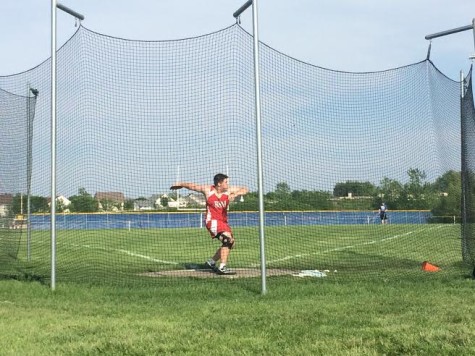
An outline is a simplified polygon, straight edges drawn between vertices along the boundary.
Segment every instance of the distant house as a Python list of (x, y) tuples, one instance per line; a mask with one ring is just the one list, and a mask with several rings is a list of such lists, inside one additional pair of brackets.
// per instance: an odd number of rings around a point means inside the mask
[(100, 210), (111, 211), (116, 211), (123, 210), (124, 206), (125, 198), (123, 192), (97, 192), (93, 198), (98, 201), (98, 206)]
[(206, 205), (206, 200), (204, 195), (200, 193), (192, 193), (183, 199), (185, 199), (187, 203), (187, 206), (200, 207), (205, 207)]
[(187, 203), (184, 198), (180, 197), (179, 198), (178, 200), (174, 200), (174, 199), (169, 197), (168, 200), (168, 204), (167, 204), (169, 208), (185, 208), (187, 207)]
[(56, 201), (63, 205), (65, 207), (69, 207), (67, 206), (71, 205), (71, 201), (62, 195), (58, 196), (57, 195)]
[(134, 211), (141, 211), (154, 210), (163, 209), (164, 207), (161, 202), (162, 197), (163, 198), (167, 198), (169, 197), (165, 194), (161, 195), (157, 194), (153, 194), (150, 198), (144, 199), (138, 199), (134, 200)]
[[(161, 202), (163, 195), (155, 194), (154, 193), (151, 197), (151, 200), (155, 203), (153, 203), (155, 208), (158, 209), (162, 209), (164, 208)], [(165, 196), (168, 198), (166, 195)]]
[(134, 200), (133, 207), (134, 205), (134, 211), (147, 211), (154, 210), (155, 208), (155, 201), (152, 199), (136, 199), (138, 200)]
[(192, 193), (184, 197), (180, 196), (178, 200), (178, 202), (171, 198), (167, 198), (169, 199), (168, 203), (168, 207), (173, 208), (201, 208), (206, 206), (205, 196), (204, 198), (203, 194), (197, 193)]
[(0, 194), (0, 217), (4, 217), (7, 216), (9, 209), (13, 201), (13, 195), (9, 194)]
[[(55, 200), (56, 200), (56, 205), (58, 210), (61, 210), (65, 213), (69, 213), (70, 212), (68, 207), (71, 205), (71, 201), (69, 199), (62, 195), (58, 195)], [(51, 199), (49, 196), (47, 199), (48, 206), (51, 207)]]
[(56, 201), (61, 207), (64, 213), (68, 213), (70, 212), (69, 207), (71, 205), (71, 201), (62, 195), (56, 197)]

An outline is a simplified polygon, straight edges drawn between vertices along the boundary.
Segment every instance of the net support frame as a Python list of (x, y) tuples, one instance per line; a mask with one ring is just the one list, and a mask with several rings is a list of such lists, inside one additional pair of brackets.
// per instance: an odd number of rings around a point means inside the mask
[(262, 294), (266, 294), (267, 290), (266, 285), (266, 267), (265, 248), (264, 219), (264, 207), (263, 184), (263, 173), (262, 150), (262, 132), (260, 100), (260, 85), (259, 62), (259, 55), (258, 20), (258, 13), (257, 0), (253, 0), (252, 5), (253, 14), (254, 56), (255, 93), (256, 128), (257, 144), (258, 176), (259, 211), (259, 231), (260, 243), (261, 265), (261, 290)]
[(51, 288), (54, 292), (56, 283), (56, 118), (57, 111), (56, 95), (57, 91), (56, 74), (57, 60), (56, 56), (57, 46), (57, 14), (56, 9), (58, 8), (63, 11), (80, 20), (84, 20), (84, 16), (57, 2), (57, 0), (51, 0), (51, 144), (51, 209), (50, 213), (51, 217)]
[(233, 17), (237, 18), (236, 19), (240, 17), (240, 16), (248, 7), (252, 5), (253, 1), (254, 0), (248, 0), (246, 3), (241, 6), (238, 10), (233, 13)]
[[(460, 72), (460, 104), (461, 112), (460, 110), (461, 134), (461, 190), (462, 188), (461, 197), (461, 205), (462, 227), (467, 223), (466, 210), (466, 201), (465, 196), (467, 189), (464, 174), (465, 170), (464, 155), (465, 143), (462, 124), (463, 126), (463, 113), (462, 106), (466, 91), (464, 74), (462, 70)], [(426, 40), (431, 40), (435, 38), (442, 37), (453, 34), (469, 30), (473, 31), (474, 48), (475, 50), (475, 18), (473, 17), (471, 25), (464, 26), (439, 32), (424, 36)], [(468, 260), (469, 255), (465, 241), (462, 235), (462, 256), (464, 261)], [(475, 60), (475, 54), (469, 57), (471, 60)], [(428, 59), (430, 55), (430, 44), (427, 57)]]
[[(82, 191), (92, 198), (95, 192), (112, 188), (128, 198), (123, 214), (112, 214), (113, 203), (106, 200), (102, 215), (76, 214), (61, 213), (62, 200), (56, 199), (57, 259), (57, 281), (91, 284), (152, 285), (170, 283), (170, 279), (137, 278), (137, 271), (157, 273), (184, 269), (179, 261), (197, 261), (201, 252), (193, 249), (177, 254), (175, 241), (178, 228), (199, 228), (199, 214), (173, 214), (166, 209), (161, 216), (151, 212), (133, 212), (132, 200), (144, 197), (154, 207), (152, 199), (167, 191), (179, 165), (198, 181), (219, 169), (257, 187), (255, 95), (252, 34), (236, 24), (209, 36), (178, 42), (117, 40), (81, 27), (67, 45), (58, 49), (57, 98), (58, 106), (57, 189), (67, 197)], [(431, 194), (440, 206), (418, 199), (425, 208), (440, 207), (441, 215), (435, 217), (434, 223), (449, 223), (445, 212), (458, 214), (459, 178), (459, 110), (460, 82), (450, 80), (431, 63), (423, 61), (388, 73), (340, 74), (292, 59), (260, 42), (259, 59), (264, 173), (265, 219), (267, 237), (266, 256), (267, 277), (278, 270), (289, 273), (316, 268), (361, 273), (382, 273), (379, 257), (384, 251), (374, 245), (374, 253), (349, 243), (338, 230), (351, 228), (308, 225), (366, 224), (368, 240), (379, 234), (370, 225), (376, 224), (374, 198), (391, 198), (390, 182), (403, 190), (408, 169), (421, 169), (408, 177), (432, 184), (441, 177), (440, 185)], [(50, 169), (49, 124), (50, 108), (49, 99), (40, 101), (35, 119), (35, 165), (33, 185), (32, 211), (48, 210), (47, 203), (49, 181), (44, 180)], [(242, 206), (238, 201), (231, 209), (232, 226), (249, 228), (242, 238), (249, 243), (247, 250), (241, 250), (237, 267), (248, 268), (257, 279), (248, 282), (260, 289), (259, 222), (257, 193), (255, 189)], [(50, 243), (34, 237), (49, 232), (49, 214), (33, 214), (32, 265), (25, 265), (30, 273), (50, 284)], [(21, 127), (9, 132), (10, 126), (3, 125), (12, 143), (11, 151), (22, 158), (26, 147), (24, 117), (24, 97), (2, 97), (1, 105), (11, 109)], [(50, 69), (48, 64), (14, 78), (1, 77), (0, 87), (22, 92), (28, 81), (44, 89), (50, 85)], [(440, 231), (440, 254), (432, 257), (448, 267), (461, 258), (457, 226), (448, 240)], [(198, 151), (195, 147), (208, 138), (208, 126), (223, 114), (231, 120), (217, 126), (216, 133), (231, 142), (221, 150), (224, 161), (215, 162), (216, 148), (213, 143)], [(410, 212), (392, 213), (391, 223), (424, 224), (435, 215), (428, 210), (417, 214)], [(24, 178), (24, 159), (11, 171), (12, 193)], [(22, 231), (3, 231), (16, 236), (4, 251), (23, 251)], [(147, 238), (118, 240), (108, 231), (99, 229), (122, 229)], [(353, 198), (372, 186), (378, 190), (363, 200), (329, 200), (340, 195)], [(391, 206), (416, 207), (404, 195)], [(409, 241), (400, 241), (401, 252), (414, 256)], [(398, 133), (405, 130), (416, 133), (402, 145)], [(107, 253), (101, 248), (122, 247), (122, 251)], [(87, 247), (88, 238), (96, 234), (94, 248)], [(191, 123), (198, 124), (199, 130), (182, 130)], [(466, 78), (465, 100), (472, 95)], [(126, 91), (122, 88), (125, 81), (135, 82)], [(466, 236), (469, 244), (474, 231), (470, 227)], [(347, 192), (335, 191), (340, 181)], [(467, 195), (467, 216), (470, 212), (470, 199)], [(395, 159), (390, 162), (384, 157), (391, 153)], [(88, 264), (89, 257), (102, 263)], [(356, 152), (350, 147), (356, 144), (362, 148)], [(267, 196), (274, 206), (268, 211)], [(415, 194), (421, 185), (414, 180)], [(355, 207), (356, 212), (344, 212), (349, 207)], [(8, 168), (12, 159), (1, 163)], [(200, 159), (209, 164), (196, 166)], [(420, 245), (424, 259), (427, 249)], [(30, 98), (32, 111), (36, 99)], [(475, 153), (473, 142), (468, 149)], [(136, 160), (145, 156), (151, 161)], [(450, 209), (442, 205), (446, 199)]]
[(81, 14), (69, 8), (58, 2), (57, 3), (56, 7), (61, 10), (80, 20), (84, 20), (85, 17)]
[[(475, 48), (475, 18), (472, 19), (472, 24), (452, 29), (439, 32), (427, 35), (425, 37), (426, 40), (431, 40), (435, 38), (441, 37), (457, 33), (469, 30), (473, 30), (474, 50)], [(471, 60), (475, 60), (475, 52), (470, 58)], [(430, 52), (430, 46), (429, 48), (428, 57), (426, 58), (429, 58)]]
[(427, 35), (425, 37), (426, 40), (430, 40), (436, 38), (441, 37), (452, 34), (469, 30), (473, 29), (473, 20), (471, 25), (469, 25), (460, 27), (448, 30), (435, 33)]
[(461, 241), (462, 257), (463, 261), (468, 261), (469, 257), (468, 247), (465, 241), (463, 229), (466, 226), (467, 220), (466, 197), (465, 196), (467, 190), (464, 171), (466, 171), (464, 155), (465, 155), (465, 139), (463, 131), (463, 107), (463, 99), (465, 95), (465, 80), (463, 71), (461, 69), (460, 74), (460, 115), (461, 143), (461, 186), (462, 190), (461, 194), (461, 198), (462, 236)]
[(259, 230), (260, 252), (261, 282), (261, 294), (267, 294), (266, 279), (266, 260), (265, 256), (264, 209), (263, 180), (262, 144), (262, 129), (261, 118), (260, 95), (259, 53), (258, 19), (258, 7), (257, 0), (248, 0), (245, 4), (238, 9), (233, 15), (236, 19), (248, 8), (252, 5), (253, 39), (254, 76), (255, 98), (256, 131), (257, 159), (258, 191), (259, 217)]
[(27, 141), (28, 139), (27, 148), (27, 260), (30, 261), (31, 259), (31, 188), (32, 166), (32, 148), (33, 124), (34, 114), (35, 113), (31, 114), (30, 99), (30, 92), (36, 99), (39, 93), (38, 90), (31, 87), (30, 83), (28, 83), (27, 92)]

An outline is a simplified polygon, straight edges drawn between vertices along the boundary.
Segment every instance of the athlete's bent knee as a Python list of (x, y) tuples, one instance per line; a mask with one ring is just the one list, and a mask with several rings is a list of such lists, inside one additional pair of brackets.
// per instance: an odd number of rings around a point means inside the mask
[(232, 235), (229, 235), (225, 233), (220, 233), (222, 234), (219, 234), (218, 238), (221, 242), (222, 243), (222, 247), (226, 247), (230, 249), (232, 249), (234, 245), (235, 241)]

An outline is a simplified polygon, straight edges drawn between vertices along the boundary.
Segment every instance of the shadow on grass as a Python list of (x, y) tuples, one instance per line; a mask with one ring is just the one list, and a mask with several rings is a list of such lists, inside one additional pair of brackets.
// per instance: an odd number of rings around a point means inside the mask
[(45, 277), (32, 273), (24, 272), (20, 271), (17, 273), (0, 273), (0, 280), (15, 280), (25, 282), (37, 282), (43, 285), (48, 285), (48, 284)]
[(25, 282), (39, 282), (40, 284), (47, 285), (47, 279), (45, 276), (38, 273), (30, 270), (26, 267), (21, 265), (16, 258), (9, 258), (7, 259), (0, 259), (0, 280), (15, 280)]

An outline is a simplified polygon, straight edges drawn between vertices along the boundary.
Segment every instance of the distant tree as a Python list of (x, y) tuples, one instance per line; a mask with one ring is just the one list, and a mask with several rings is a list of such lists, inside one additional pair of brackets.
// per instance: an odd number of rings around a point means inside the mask
[(103, 199), (99, 201), (103, 211), (113, 211), (115, 207), (116, 208), (119, 209), (120, 207), (120, 203), (118, 203), (109, 199)]
[(242, 200), (239, 198), (230, 203), (230, 208), (234, 211), (258, 211), (259, 208), (258, 203), (258, 193), (256, 192), (250, 192), (244, 196)]
[(432, 208), (433, 200), (433, 192), (430, 183), (426, 182), (426, 178), (427, 176), (425, 172), (418, 169), (411, 168), (407, 172), (409, 178), (409, 182), (404, 185), (404, 187), (401, 204), (402, 208), (407, 209), (428, 209)]
[(276, 185), (276, 189), (275, 192), (276, 196), (284, 198), (288, 197), (291, 193), (291, 190), (289, 185), (285, 182), (281, 182)]
[(373, 196), (376, 191), (376, 187), (371, 183), (367, 181), (366, 182), (352, 181), (348, 181), (344, 182), (336, 183), (332, 194), (336, 197), (345, 197), (350, 193), (354, 196)]
[[(45, 213), (50, 211), (47, 198), (39, 196), (30, 196), (30, 213)], [(27, 214), (27, 196), (25, 195), (21, 196), (21, 194), (18, 194), (13, 197), (12, 206), (10, 210), (13, 215), (18, 214), (23, 210), (23, 214)]]
[(404, 188), (402, 184), (396, 180), (390, 179), (386, 177), (381, 180), (377, 195), (374, 198), (374, 202), (373, 204), (376, 209), (383, 201), (387, 204), (389, 208), (393, 210), (401, 208), (399, 201), (403, 193)]
[(11, 215), (13, 215), (20, 214), (23, 209), (23, 213), (26, 213), (26, 197), (19, 193), (15, 195), (14, 194), (10, 211)]
[(268, 192), (264, 197), (266, 201), (270, 204), (276, 204), (280, 202), (286, 201), (290, 199), (291, 190), (289, 186), (286, 182), (281, 182), (276, 185), (276, 189), (272, 192)]
[(324, 210), (331, 209), (331, 197), (332, 197), (331, 193), (322, 191), (309, 191), (304, 190), (300, 191), (292, 191), (292, 200), (299, 202), (300, 206), (305, 208), (305, 210)]
[(134, 199), (126, 199), (124, 203), (124, 210), (128, 210), (129, 211), (134, 209)]
[(412, 168), (407, 171), (407, 173), (409, 177), (409, 181), (406, 185), (406, 188), (409, 193), (412, 194), (415, 199), (419, 198), (423, 193), (425, 180), (427, 176), (425, 172), (418, 169), (417, 169)]
[(30, 205), (31, 213), (44, 213), (49, 212), (48, 199), (44, 197), (38, 196), (31, 196), (30, 201)]
[(434, 190), (438, 193), (439, 199), (431, 211), (434, 217), (439, 221), (443, 221), (445, 217), (449, 217), (448, 221), (452, 222), (451, 216), (460, 216), (461, 212), (461, 173), (451, 170), (445, 173), (440, 177), (436, 179), (435, 183), (433, 184)]
[(451, 170), (449, 170), (441, 176), (437, 178), (433, 185), (435, 190), (442, 193), (444, 192), (448, 193), (454, 190), (460, 192), (461, 190), (461, 173)]
[(93, 196), (88, 193), (84, 188), (78, 188), (78, 195), (73, 196), (68, 199), (71, 201), (70, 210), (72, 212), (98, 212), (98, 203)]

